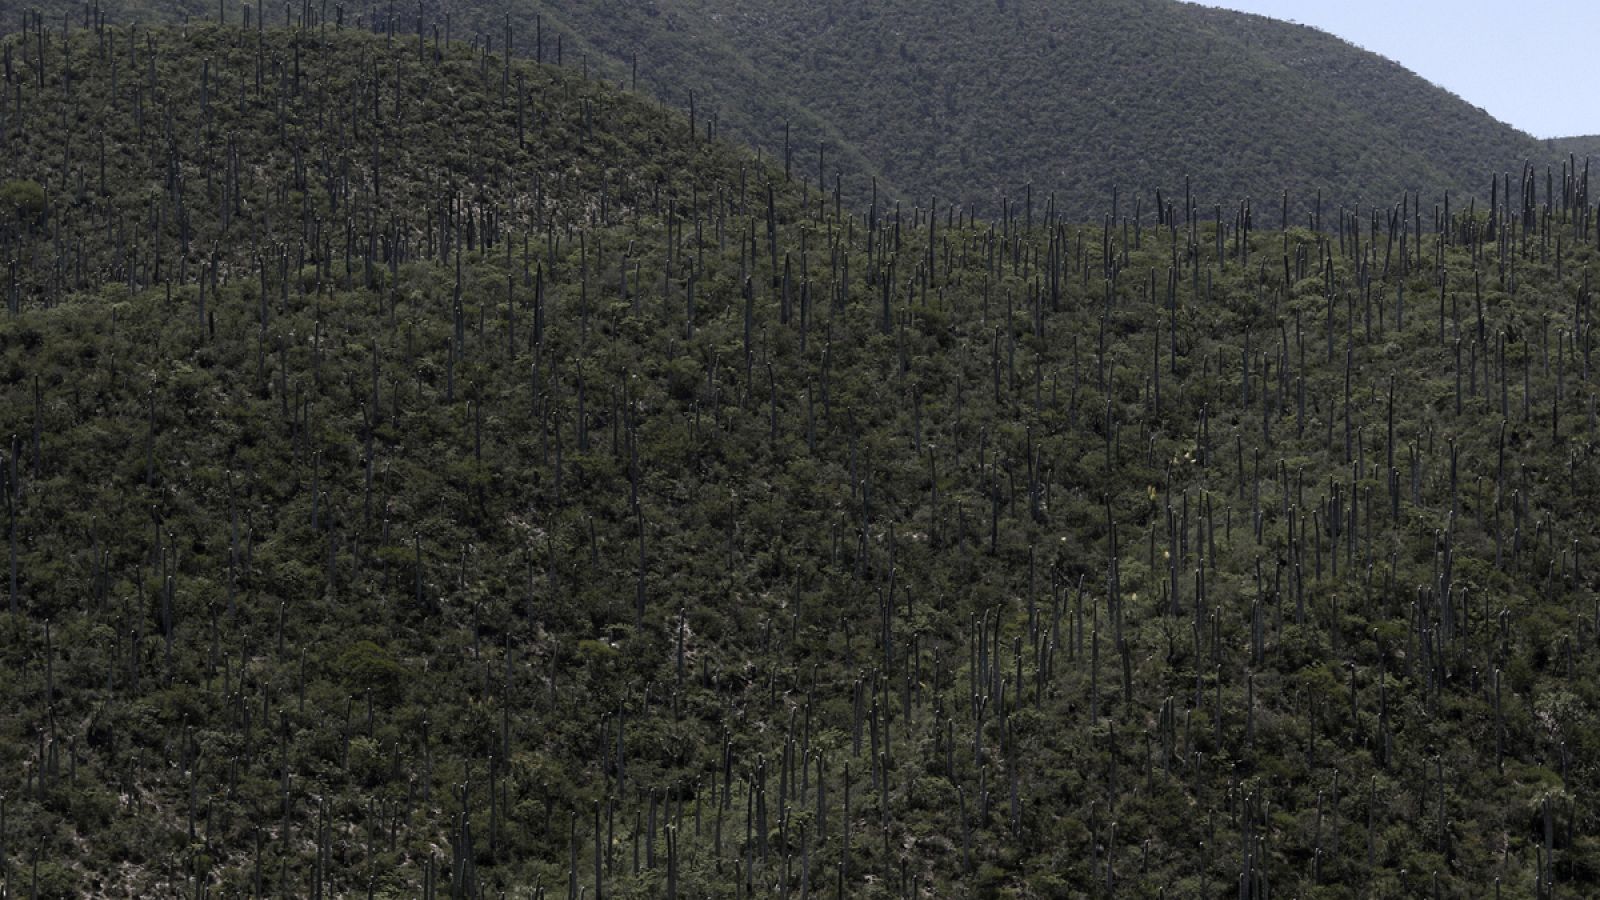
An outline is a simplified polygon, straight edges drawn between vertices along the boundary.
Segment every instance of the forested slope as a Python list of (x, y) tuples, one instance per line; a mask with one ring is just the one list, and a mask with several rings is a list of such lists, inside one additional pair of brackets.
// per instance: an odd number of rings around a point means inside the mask
[(1487, 204), (1324, 216), (1324, 232), (1270, 227), (1247, 207), (1123, 193), (1124, 224), (1080, 223), (1038, 194), (978, 221), (947, 206), (856, 206), (704, 134), (704, 126), (584, 76), (412, 35), (229, 25), (18, 33), (2, 44), (0, 425), (8, 573), (0, 624), (0, 876), (8, 896), (939, 896), (1207, 895), (1365, 897), (1585, 894), (1598, 883), (1595, 386), (1590, 367), (1596, 205), (1583, 178), (1511, 177)]
[(1591, 159), (1600, 159), (1600, 135), (1590, 135), (1555, 139), (1545, 142), (1558, 153), (1571, 154), (1580, 160)]
[[(756, 146), (794, 174), (831, 184), (836, 174), (877, 176), (880, 193), (925, 206), (933, 196), (993, 215), (1005, 197), (1056, 195), (1058, 207), (1085, 222), (1101, 215), (1114, 188), (1125, 194), (1193, 192), (1203, 205), (1253, 197), (1261, 207), (1280, 211), (1285, 190), (1297, 223), (1314, 213), (1320, 193), (1326, 213), (1389, 203), (1410, 190), (1428, 207), (1446, 197), (1488, 199), (1489, 179), (1532, 163), (1540, 170), (1566, 160), (1548, 147), (1394, 63), (1313, 28), (1170, 0), (957, 0), (933, 5), (909, 0), (782, 2), (775, 0), (467, 0), (403, 4), (363, 2), (269, 6), (267, 24), (359, 27), (393, 34), (473, 41), (594, 73), (683, 109), (696, 105), (702, 125)], [(57, 0), (9, 6), (0, 0), (0, 27), (13, 28), (38, 6), (49, 23), (217, 21), (239, 24), (260, 12), (245, 4), (196, 0)], [(862, 206), (871, 198), (871, 181), (863, 177), (847, 196)]]

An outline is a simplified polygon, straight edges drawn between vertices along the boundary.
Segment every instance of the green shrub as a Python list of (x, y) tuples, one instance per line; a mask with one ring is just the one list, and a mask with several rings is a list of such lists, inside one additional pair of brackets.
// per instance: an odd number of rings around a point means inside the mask
[(24, 233), (42, 227), (47, 218), (48, 199), (42, 186), (32, 180), (13, 179), (0, 184), (0, 228)]
[(389, 651), (369, 640), (363, 640), (355, 643), (340, 654), (337, 664), (337, 671), (352, 691), (371, 690), (375, 699), (385, 703), (391, 703), (397, 700), (402, 694), (407, 672)]
[(25, 876), (28, 880), (30, 896), (35, 896), (41, 900), (49, 900), (79, 896), (78, 877), (74, 870), (61, 863), (52, 861), (40, 860), (36, 869), (37, 882), (33, 881), (35, 873), (30, 868)]

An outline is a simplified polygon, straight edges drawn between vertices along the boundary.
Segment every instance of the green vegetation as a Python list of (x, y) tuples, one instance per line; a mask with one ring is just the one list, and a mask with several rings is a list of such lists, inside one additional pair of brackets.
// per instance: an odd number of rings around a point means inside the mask
[[(1063, 211), (1090, 222), (1105, 213), (1113, 187), (1128, 196), (1183, 193), (1186, 178), (1202, 196), (1254, 197), (1277, 225), (1280, 193), (1287, 189), (1299, 223), (1321, 192), (1327, 209), (1385, 204), (1408, 189), (1431, 196), (1485, 194), (1491, 175), (1549, 158), (1535, 141), (1388, 61), (1311, 28), (1166, 0), (961, 0), (933, 5), (912, 0), (817, 4), (691, 0), (635, 4), (562, 2), (551, 4), (576, 32), (619, 61), (639, 52), (641, 80), (682, 106), (690, 89), (715, 99), (717, 109), (752, 107), (744, 98), (776, 90), (832, 130), (791, 134), (799, 172), (815, 174), (817, 139), (855, 151), (879, 167), (887, 183), (919, 202), (933, 195), (993, 212), (1002, 196), (1019, 197), (1026, 186), (1056, 195)], [(780, 153), (784, 120), (758, 117), (741, 133)], [(722, 48), (740, 64), (733, 67), (705, 47)]]
[(1580, 160), (1591, 159), (1600, 159), (1600, 135), (1563, 138), (1547, 141), (1547, 145), (1558, 154), (1570, 154)]
[[(1489, 203), (1489, 180), (1533, 164), (1555, 166), (1567, 157), (1396, 64), (1313, 28), (1171, 0), (863, 0), (798, 3), (775, 0), (477, 0), (407, 5), (365, 1), (324, 10), (315, 4), (272, 8), (267, 21), (368, 28), (402, 37), (439, 34), (581, 69), (697, 112), (697, 126), (751, 142), (795, 177), (832, 186), (836, 173), (877, 177), (879, 195), (925, 206), (931, 196), (997, 216), (1003, 197), (1055, 194), (1058, 210), (1078, 221), (1098, 221), (1114, 188), (1126, 197), (1179, 196), (1254, 198), (1263, 217), (1278, 225), (1286, 190), (1293, 222), (1305, 225), (1321, 200), (1324, 213), (1389, 204), (1405, 192)], [(220, 4), (195, 0), (44, 0), (45, 21), (85, 27), (98, 13), (115, 21), (172, 22), (181, 17), (239, 25), (251, 13), (236, 0)], [(852, 178), (845, 198), (864, 208), (873, 192), (868, 178)]]
[(1326, 209), (1322, 231), (1279, 227), (1276, 213), (1174, 193), (1119, 193), (1117, 212), (1081, 224), (1043, 190), (983, 221), (952, 205), (849, 205), (869, 179), (824, 186), (706, 137), (705, 127), (567, 67), (509, 64), (482, 47), (337, 27), (245, 29), (235, 25), (22, 32), (1, 42), (0, 159), (49, 215), (0, 235), (0, 474), (9, 572), (0, 619), (0, 877), (4, 896), (834, 897), (1305, 896), (1584, 896), (1600, 887), (1600, 596), (1592, 278), (1600, 239), (1585, 170), (1522, 170), (1475, 207), (1396, 194), (1371, 210)]
[(14, 179), (0, 184), (0, 230), (15, 239), (44, 225), (48, 209), (47, 199), (43, 188), (36, 182)]

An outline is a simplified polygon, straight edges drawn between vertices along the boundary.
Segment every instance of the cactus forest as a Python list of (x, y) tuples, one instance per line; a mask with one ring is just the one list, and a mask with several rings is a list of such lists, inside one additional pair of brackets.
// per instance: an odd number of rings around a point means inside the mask
[(0, 595), (0, 898), (263, 897), (579, 898), (1578, 897), (1600, 893), (1600, 372), (1592, 355), (1600, 208), (1580, 151), (1488, 159), (1465, 188), (1391, 171), (1384, 196), (1288, 184), (1201, 183), (1177, 169), (1068, 196), (1101, 173), (1023, 179), (983, 203), (907, 191), (918, 150), (892, 160), (808, 138), (751, 150), (720, 129), (711, 98), (650, 95), (608, 61), (511, 22), (452, 32), (430, 17), (226, 4), (201, 18), (115, 22), (96, 8), (9, 14), (0, 49), (0, 475), (7, 566)]

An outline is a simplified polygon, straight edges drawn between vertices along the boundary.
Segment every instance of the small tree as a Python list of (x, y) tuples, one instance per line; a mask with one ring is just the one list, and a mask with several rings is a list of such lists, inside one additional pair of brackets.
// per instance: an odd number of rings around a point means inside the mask
[(13, 179), (0, 184), (0, 230), (14, 234), (25, 234), (42, 227), (48, 213), (48, 204), (44, 188), (36, 182), (29, 180)]

